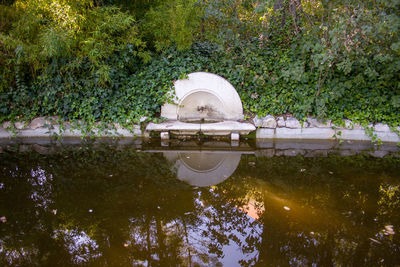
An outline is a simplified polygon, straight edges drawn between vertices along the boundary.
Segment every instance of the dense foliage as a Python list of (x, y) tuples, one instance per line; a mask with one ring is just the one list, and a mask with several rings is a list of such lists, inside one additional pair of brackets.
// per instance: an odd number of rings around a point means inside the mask
[(138, 122), (141, 117), (155, 118), (167, 98), (166, 93), (174, 81), (193, 71), (208, 71), (221, 75), (230, 81), (238, 91), (248, 115), (292, 114), (301, 120), (310, 114), (323, 119), (339, 120), (347, 118), (364, 123), (385, 122), (395, 126), (400, 124), (400, 0), (363, 1), (359, 0), (338, 1), (298, 0), (201, 0), (133, 1), (19, 0), (14, 1), (1, 1), (0, 10), (0, 121), (26, 119), (40, 115), (56, 115), (69, 120), (82, 119), (90, 124), (98, 121), (127, 123)]

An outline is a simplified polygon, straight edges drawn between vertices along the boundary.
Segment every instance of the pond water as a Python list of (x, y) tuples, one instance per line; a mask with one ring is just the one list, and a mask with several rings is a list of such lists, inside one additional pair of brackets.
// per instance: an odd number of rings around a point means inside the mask
[(5, 266), (63, 266), (67, 265), (104, 266), (328, 266), (336, 265), (366, 266), (394, 266), (400, 262), (400, 158), (390, 155), (383, 158), (374, 158), (368, 155), (342, 156), (329, 153), (326, 157), (284, 156), (265, 156), (250, 149), (229, 151), (207, 150), (163, 150), (141, 151), (133, 146), (112, 146), (108, 145), (56, 147), (9, 145), (0, 154), (0, 265)]

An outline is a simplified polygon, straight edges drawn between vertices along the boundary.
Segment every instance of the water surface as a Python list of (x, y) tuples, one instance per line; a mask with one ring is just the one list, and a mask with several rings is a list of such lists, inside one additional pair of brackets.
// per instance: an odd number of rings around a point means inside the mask
[(362, 155), (344, 157), (330, 154), (326, 157), (281, 156), (263, 157), (253, 151), (188, 151), (168, 150), (160, 152), (144, 152), (128, 146), (118, 147), (104, 145), (93, 148), (84, 146), (58, 147), (10, 146), (0, 154), (0, 264), (4, 266), (67, 266), (71, 265), (100, 266), (289, 266), (317, 265), (321, 266), (344, 265), (392, 266), (400, 262), (400, 159), (392, 156), (378, 158)]

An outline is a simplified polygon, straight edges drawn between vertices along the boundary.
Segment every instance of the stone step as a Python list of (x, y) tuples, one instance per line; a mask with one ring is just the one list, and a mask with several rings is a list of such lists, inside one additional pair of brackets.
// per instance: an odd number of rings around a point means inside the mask
[(151, 123), (146, 127), (146, 131), (151, 132), (169, 132), (174, 134), (187, 135), (196, 135), (200, 133), (205, 135), (218, 136), (229, 135), (235, 133), (242, 135), (246, 135), (251, 132), (256, 130), (255, 126), (251, 123), (234, 121), (225, 121), (213, 123), (187, 123), (179, 121), (167, 121), (159, 124)]

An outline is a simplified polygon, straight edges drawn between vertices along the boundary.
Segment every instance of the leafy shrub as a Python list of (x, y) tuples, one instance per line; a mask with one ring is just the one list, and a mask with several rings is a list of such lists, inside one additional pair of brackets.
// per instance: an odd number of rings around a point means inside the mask
[(208, 1), (184, 1), (180, 0), (152, 1), (153, 5), (137, 24), (132, 15), (150, 5), (148, 1), (137, 1), (122, 11), (111, 4), (125, 1), (105, 1), (95, 7), (92, 1), (62, 0), (29, 0), (3, 5), (0, 30), (0, 121), (40, 115), (57, 115), (65, 119), (74, 120), (82, 119), (92, 124), (97, 121), (128, 123), (138, 122), (143, 115), (153, 119), (159, 116), (160, 107), (167, 99), (167, 92), (176, 80), (194, 71), (207, 71), (221, 75), (233, 84), (241, 97), (247, 115), (291, 114), (300, 119), (310, 115), (338, 121), (347, 118), (361, 123), (384, 122), (396, 127), (400, 121), (400, 47), (399, 43), (400, 7), (398, 1), (299, 1), (295, 0), (257, 1), (216, 0)]

